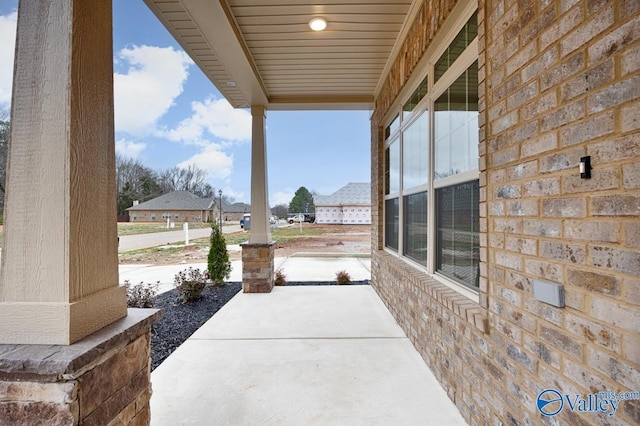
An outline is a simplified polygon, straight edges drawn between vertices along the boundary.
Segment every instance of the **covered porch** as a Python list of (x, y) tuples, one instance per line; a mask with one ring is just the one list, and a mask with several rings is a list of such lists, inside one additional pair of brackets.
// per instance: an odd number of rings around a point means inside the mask
[(236, 425), (415, 425), (422, 424), (445, 425), (467, 425), (460, 413), (372, 288), (360, 286), (313, 286), (277, 287), (269, 294), (252, 294), (240, 293), (197, 331), (152, 373), (151, 425), (203, 424)]
[[(0, 403), (0, 422), (28, 423), (45, 419), (62, 424), (93, 423), (143, 424), (149, 421), (151, 388), (148, 366), (150, 324), (158, 313), (127, 310), (124, 290), (119, 287), (115, 203), (114, 167), (112, 12), (111, 0), (97, 0), (89, 3), (78, 0), (50, 1), (21, 0), (19, 4), (12, 106), (0, 296), (0, 387), (5, 395)], [(252, 117), (251, 184), (252, 227), (249, 242), (243, 246), (243, 281), (245, 293), (269, 293), (273, 290), (274, 245), (270, 234), (266, 147), (266, 123), (268, 110), (374, 109), (374, 103), (422, 1), (406, 0), (371, 2), (303, 2), (299, 5), (276, 1), (150, 1), (145, 1), (233, 107), (250, 109)], [(396, 357), (409, 357), (422, 376), (428, 372), (390, 315), (368, 335), (357, 329), (340, 337), (340, 322), (309, 317), (297, 302), (299, 322), (309, 326), (270, 338), (268, 329), (262, 330), (260, 342), (269, 346), (280, 339), (295, 345), (286, 353), (314, 353), (326, 373), (334, 368), (344, 349), (313, 347), (321, 342), (350, 346), (343, 356), (353, 363), (367, 353), (360, 344), (379, 346), (382, 341), (399, 344)], [(240, 295), (240, 313), (244, 303), (266, 302), (262, 311), (249, 303), (255, 322), (275, 324), (282, 303), (293, 289), (266, 295)], [(351, 391), (358, 392), (377, 380), (371, 374), (389, 360), (369, 360), (374, 368), (357, 373), (361, 384)], [(238, 334), (225, 344), (251, 343), (250, 330), (228, 326)], [(328, 22), (328, 32), (314, 32), (309, 27), (310, 20), (319, 16)], [(380, 306), (360, 306), (375, 316), (384, 310), (370, 287), (368, 297)], [(332, 406), (318, 410), (309, 405), (307, 415), (331, 412)], [(397, 363), (399, 378), (414, 374)], [(187, 352), (202, 340), (195, 337), (183, 350)], [(196, 378), (199, 366), (189, 371), (175, 370)], [(317, 393), (306, 400), (309, 404), (323, 400)], [(248, 371), (239, 365), (233, 376), (240, 377)], [(346, 305), (338, 315), (348, 315), (353, 306)], [(225, 373), (223, 350), (218, 368)], [(389, 404), (379, 414), (396, 410)], [(121, 371), (127, 372), (116, 380), (109, 379)], [(278, 302), (270, 308), (267, 298)], [(328, 305), (340, 306), (339, 298)], [(340, 395), (339, 386), (330, 392)], [(227, 356), (236, 357), (232, 347)]]

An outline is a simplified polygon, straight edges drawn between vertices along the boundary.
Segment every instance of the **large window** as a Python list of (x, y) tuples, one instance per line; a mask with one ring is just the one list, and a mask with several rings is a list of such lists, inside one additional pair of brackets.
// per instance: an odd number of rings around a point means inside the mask
[(478, 180), (450, 186), (436, 190), (437, 200), (436, 204), (437, 218), (437, 257), (436, 270), (446, 276), (469, 286), (477, 287), (479, 282), (479, 214), (478, 209), (479, 187)]
[(448, 43), (425, 69), (426, 73), (401, 99), (401, 104), (394, 112), (385, 129), (385, 201), (384, 224), (385, 247), (445, 281), (451, 281), (476, 289), (479, 282), (479, 229), (478, 106), (477, 13), (469, 12), (468, 21), (453, 34)]
[(399, 207), (398, 198), (393, 198), (385, 201), (385, 242), (387, 247), (397, 251), (398, 250), (399, 232)]
[(477, 61), (472, 66), (456, 79), (454, 83), (436, 100), (434, 105), (435, 113), (435, 166), (434, 175), (435, 179), (440, 179), (478, 168), (478, 76)]

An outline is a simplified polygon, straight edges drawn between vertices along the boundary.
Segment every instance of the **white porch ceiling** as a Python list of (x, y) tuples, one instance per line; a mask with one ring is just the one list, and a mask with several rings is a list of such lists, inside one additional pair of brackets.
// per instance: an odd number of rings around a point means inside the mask
[[(422, 0), (144, 0), (149, 7), (214, 84), (234, 107), (247, 107), (254, 104), (264, 105), (269, 109), (373, 109), (373, 100), (383, 81), (405, 35), (407, 24), (411, 22)], [(308, 22), (319, 15), (329, 22), (326, 31), (316, 32), (309, 30)]]

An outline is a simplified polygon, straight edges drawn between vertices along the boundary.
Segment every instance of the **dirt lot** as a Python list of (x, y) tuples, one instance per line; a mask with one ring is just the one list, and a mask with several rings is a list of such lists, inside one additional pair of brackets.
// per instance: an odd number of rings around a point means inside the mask
[[(361, 253), (370, 253), (371, 232), (369, 226), (327, 225), (304, 224), (304, 235), (297, 234), (297, 225), (281, 230), (282, 235), (273, 236), (277, 243), (275, 257), (285, 257), (300, 252)], [(193, 240), (191, 245), (187, 247), (179, 246), (172, 246), (134, 251), (120, 254), (120, 264), (140, 263), (145, 264), (173, 264), (206, 262), (208, 253), (208, 239)], [(227, 242), (231, 244), (248, 239), (248, 233), (226, 234)], [(241, 252), (237, 250), (229, 250), (230, 260), (236, 260), (241, 258)]]

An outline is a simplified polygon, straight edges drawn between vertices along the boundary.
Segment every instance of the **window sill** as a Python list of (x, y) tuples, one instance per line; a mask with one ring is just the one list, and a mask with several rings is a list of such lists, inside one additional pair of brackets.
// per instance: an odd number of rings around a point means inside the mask
[(479, 293), (452, 280), (445, 276), (435, 273), (436, 274), (429, 275), (442, 284), (457, 292), (471, 300), (473, 302), (479, 304)]
[[(442, 305), (469, 323), (478, 330), (487, 335), (489, 331), (487, 310), (481, 307), (479, 303), (479, 294), (439, 274), (429, 274), (424, 267), (410, 260), (387, 248), (381, 252), (396, 260), (401, 267), (419, 271), (430, 280), (426, 283), (428, 287), (427, 291), (432, 298), (436, 300)], [(408, 276), (416, 276), (412, 272)]]

